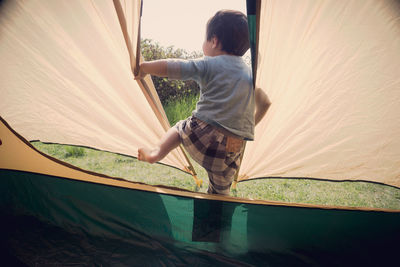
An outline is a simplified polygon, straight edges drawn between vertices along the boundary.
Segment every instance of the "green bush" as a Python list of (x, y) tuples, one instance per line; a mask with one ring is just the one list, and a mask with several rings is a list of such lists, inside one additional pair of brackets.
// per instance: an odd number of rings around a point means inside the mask
[[(166, 78), (152, 76), (152, 79), (160, 99), (163, 104), (191, 95), (195, 95), (199, 93), (199, 87), (196, 82), (192, 81), (170, 80)], [(161, 46), (156, 42), (152, 40), (148, 39), (142, 39), (141, 42), (141, 52), (145, 60), (146, 61), (170, 58), (185, 59), (191, 59), (198, 58), (202, 56), (202, 54), (198, 52), (192, 52), (190, 53), (182, 49), (177, 49), (172, 46), (166, 48)]]
[(80, 147), (72, 146), (65, 146), (65, 155), (64, 153), (65, 158), (72, 157), (78, 158), (79, 157), (83, 157), (85, 155), (85, 151), (84, 148)]

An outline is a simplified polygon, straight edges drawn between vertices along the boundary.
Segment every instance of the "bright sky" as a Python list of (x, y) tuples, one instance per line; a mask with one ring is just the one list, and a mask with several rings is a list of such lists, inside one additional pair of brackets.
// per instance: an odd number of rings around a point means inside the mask
[(205, 27), (209, 18), (215, 14), (218, 10), (225, 9), (231, 9), (238, 10), (246, 14), (246, 0), (143, 0), (142, 27), (142, 38), (147, 38), (155, 40), (161, 45), (166, 47), (172, 45), (177, 48), (181, 48), (189, 51), (202, 51), (202, 46), (205, 35)]

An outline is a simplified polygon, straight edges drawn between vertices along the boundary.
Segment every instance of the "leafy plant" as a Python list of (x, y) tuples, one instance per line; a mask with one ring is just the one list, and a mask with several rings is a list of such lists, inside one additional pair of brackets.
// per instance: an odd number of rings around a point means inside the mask
[(65, 155), (64, 153), (65, 158), (72, 157), (78, 158), (79, 157), (83, 157), (85, 155), (85, 151), (84, 148), (80, 147), (72, 146), (65, 146)]
[[(166, 78), (160, 77), (152, 76), (152, 79), (158, 94), (162, 103), (164, 104), (168, 102), (176, 100), (189, 95), (194, 95), (199, 93), (199, 88), (196, 82), (192, 81), (170, 80)], [(170, 58), (181, 59), (192, 59), (201, 57), (203, 53), (195, 52), (190, 53), (182, 49), (177, 49), (172, 46), (166, 48), (161, 46), (156, 42), (152, 40), (148, 39), (142, 39), (141, 42), (141, 52), (145, 60), (147, 61)]]

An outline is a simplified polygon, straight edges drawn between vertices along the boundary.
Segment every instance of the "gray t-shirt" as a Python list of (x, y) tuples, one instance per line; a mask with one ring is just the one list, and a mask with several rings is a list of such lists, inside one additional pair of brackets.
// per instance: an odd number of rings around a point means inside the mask
[(205, 57), (193, 60), (176, 60), (168, 61), (167, 69), (169, 78), (173, 79), (188, 80), (194, 80), (200, 85), (200, 97), (193, 114), (197, 118), (215, 126), (223, 128), (234, 134), (242, 137), (247, 140), (254, 140), (254, 111), (255, 107), (254, 100), (254, 93), (251, 70), (245, 63), (241, 57), (229, 55), (221, 55), (213, 57)]

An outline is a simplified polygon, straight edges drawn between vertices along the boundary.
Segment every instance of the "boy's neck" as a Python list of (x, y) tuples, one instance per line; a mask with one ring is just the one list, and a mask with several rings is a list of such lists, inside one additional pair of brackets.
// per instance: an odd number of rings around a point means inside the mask
[(230, 55), (226, 52), (221, 50), (217, 52), (215, 56), (228, 55)]
[(224, 55), (232, 55), (223, 50), (219, 49), (214, 49), (213, 53), (211, 54), (213, 55), (209, 55), (212, 57)]

